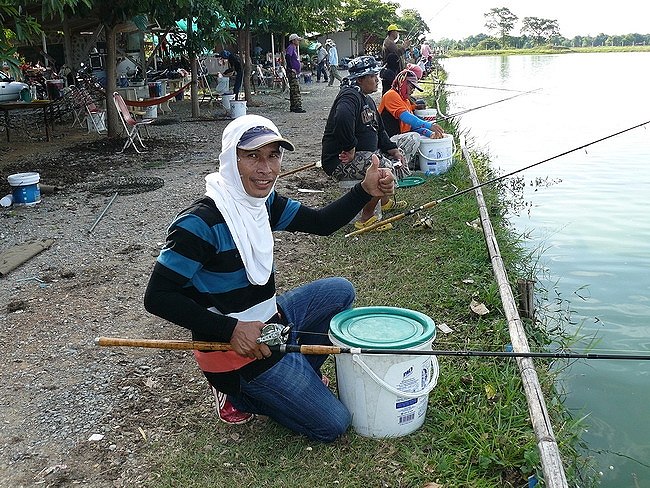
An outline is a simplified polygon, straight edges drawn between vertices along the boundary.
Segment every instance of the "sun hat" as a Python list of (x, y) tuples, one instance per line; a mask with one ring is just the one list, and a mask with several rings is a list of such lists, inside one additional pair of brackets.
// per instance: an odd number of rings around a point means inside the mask
[(402, 32), (407, 32), (403, 29), (402, 29), (395, 24), (390, 24), (387, 28), (387, 32), (395, 31)]
[(348, 79), (356, 79), (371, 74), (376, 74), (381, 70), (381, 66), (373, 56), (361, 56), (351, 60), (348, 65)]
[(298, 35), (294, 33), (289, 36), (289, 40), (290, 42), (297, 39), (297, 40), (301, 40), (301, 39)]
[(242, 134), (237, 144), (237, 148), (245, 150), (255, 150), (270, 143), (276, 142), (280, 143), (280, 146), (290, 151), (295, 149), (293, 144), (272, 129), (264, 126), (257, 126), (249, 129)]
[(418, 80), (422, 78), (423, 74), (423, 72), (422, 68), (418, 65), (410, 63), (408, 63), (406, 67), (406, 69), (413, 72), (417, 76)]

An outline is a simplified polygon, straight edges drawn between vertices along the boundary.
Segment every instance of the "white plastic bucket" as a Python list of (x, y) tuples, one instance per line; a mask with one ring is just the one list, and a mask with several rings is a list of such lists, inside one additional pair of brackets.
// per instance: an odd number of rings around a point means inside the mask
[[(429, 394), (436, 385), (439, 373), (437, 357), (431, 355), (386, 354), (337, 354), (335, 358), (338, 391), (340, 400), (352, 414), (352, 426), (359, 435), (376, 438), (397, 437), (410, 434), (422, 426), (425, 420)], [(338, 313), (332, 320), (329, 336), (333, 344), (340, 347), (357, 347), (365, 349), (430, 350), (435, 336), (435, 325), (432, 319), (418, 312), (390, 307), (363, 307)]]
[(423, 120), (432, 121), (432, 122), (436, 120), (437, 113), (437, 109), (416, 109), (418, 110), (414, 110), (414, 115), (418, 117)]
[(28, 206), (37, 204), (41, 201), (40, 186), (39, 187), (40, 174), (36, 172), (30, 172), (26, 173), (19, 173), (8, 176), (8, 182), (12, 189), (12, 196), (13, 204), (18, 205), (24, 205)]
[(218, 77), (218, 82), (216, 87), (215, 90), (217, 94), (224, 94), (228, 92), (229, 90), (229, 81), (230, 81), (229, 77), (222, 76), (224, 77)]
[(222, 104), (225, 110), (230, 113), (232, 108), (231, 103), (234, 99), (234, 94), (225, 94), (223, 95), (222, 96)]
[(420, 170), (427, 175), (438, 175), (444, 173), (451, 167), (454, 150), (454, 140), (452, 134), (444, 134), (442, 139), (433, 139), (422, 136), (420, 138), (420, 146), (418, 150)]
[(231, 110), (230, 110), (232, 118), (235, 118), (246, 115), (247, 109), (246, 105), (246, 101), (240, 101), (232, 100), (230, 103)]
[(145, 110), (145, 114), (144, 118), (149, 119), (153, 119), (157, 118), (157, 111), (158, 105), (149, 105), (151, 106), (146, 106)]

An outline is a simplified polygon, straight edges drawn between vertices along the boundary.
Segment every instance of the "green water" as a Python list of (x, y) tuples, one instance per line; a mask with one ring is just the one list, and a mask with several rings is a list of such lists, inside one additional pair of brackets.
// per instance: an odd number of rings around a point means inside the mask
[[(542, 249), (543, 286), (552, 290), (548, 307), (568, 310), (569, 329), (600, 339), (595, 348), (628, 353), (639, 350), (650, 354), (650, 157), (650, 125), (623, 134), (543, 164), (521, 174), (527, 183), (524, 200), (529, 204), (510, 219), (517, 230), (530, 236), (530, 249)], [(650, 120), (650, 96), (647, 88), (650, 71), (650, 53), (611, 53), (601, 54), (459, 58), (442, 61), (452, 84), (539, 91), (462, 115), (461, 125), (474, 145), (482, 147), (490, 154), (495, 166), (509, 172), (556, 155), (633, 126)], [(601, 477), (603, 488), (650, 487), (650, 425), (647, 407), (650, 401), (650, 361), (578, 361), (562, 374), (560, 387), (567, 394), (565, 403), (578, 418), (588, 414), (584, 436)], [(511, 96), (509, 92), (455, 86), (451, 95), (451, 114)]]

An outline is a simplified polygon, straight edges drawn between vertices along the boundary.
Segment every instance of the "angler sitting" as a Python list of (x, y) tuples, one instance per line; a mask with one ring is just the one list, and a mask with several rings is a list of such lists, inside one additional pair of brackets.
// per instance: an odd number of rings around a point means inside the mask
[[(362, 180), (374, 157), (379, 157), (383, 168), (391, 168), (399, 178), (409, 172), (405, 162), (413, 155), (405, 155), (402, 147), (392, 142), (386, 132), (374, 101), (370, 95), (378, 90), (379, 83), (378, 72), (382, 69), (373, 56), (362, 56), (352, 60), (349, 64), (347, 83), (342, 86), (334, 101), (329, 113), (322, 140), (321, 158), (323, 170), (334, 179), (338, 181)], [(360, 219), (354, 224), (358, 230), (374, 224), (378, 219), (374, 214), (379, 198), (374, 198), (363, 208)], [(391, 199), (387, 196), (381, 199), (381, 209), (385, 212), (406, 208), (408, 202)], [(389, 223), (377, 230), (386, 230), (392, 227)]]
[(415, 167), (415, 155), (417, 155), (421, 136), (437, 139), (443, 137), (443, 131), (441, 127), (433, 122), (421, 119), (413, 113), (416, 105), (412, 98), (413, 90), (424, 91), (417, 83), (418, 79), (416, 74), (409, 70), (403, 70), (396, 76), (391, 89), (384, 94), (378, 109), (387, 132), (391, 140), (402, 148), (406, 148), (405, 153), (414, 155), (408, 162), (410, 169)]
[(345, 225), (373, 198), (381, 198), (394, 193), (394, 180), (391, 172), (379, 168), (379, 160), (375, 157), (363, 180), (342, 197), (321, 209), (312, 209), (275, 191), (284, 150), (294, 151), (294, 145), (282, 137), (272, 121), (257, 115), (245, 115), (234, 120), (223, 130), (218, 172), (206, 175), (206, 194), (180, 213), (171, 224), (166, 243), (158, 257), (145, 294), (145, 307), (149, 312), (191, 330), (193, 340), (227, 342), (233, 350), (222, 352), (195, 351), (195, 357), (217, 398), (217, 413), (226, 423), (245, 423), (255, 414), (265, 415), (291, 430), (316, 441), (331, 442), (344, 433), (351, 422), (350, 412), (329, 390), (320, 369), (327, 356), (273, 353), (265, 342), (257, 342), (266, 324), (291, 325), (289, 344), (329, 345), (328, 331), (331, 317), (352, 306), (355, 294), (352, 284), (343, 278), (333, 277), (318, 280), (276, 296), (273, 253), (274, 243), (273, 230), (328, 235)]

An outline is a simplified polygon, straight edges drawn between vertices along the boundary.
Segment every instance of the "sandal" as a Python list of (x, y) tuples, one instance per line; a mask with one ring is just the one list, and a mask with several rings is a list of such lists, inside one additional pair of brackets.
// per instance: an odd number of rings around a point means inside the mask
[(394, 199), (390, 199), (386, 204), (382, 205), (381, 204), (381, 208), (382, 212), (386, 212), (405, 209), (408, 205), (407, 201), (403, 200), (398, 201)]
[[(355, 221), (354, 226), (357, 230), (361, 230), (370, 226), (374, 224), (380, 220), (375, 216), (373, 216), (364, 222), (360, 221)], [(384, 231), (392, 229), (393, 227), (391, 223), (386, 224), (372, 230), (375, 231)]]

